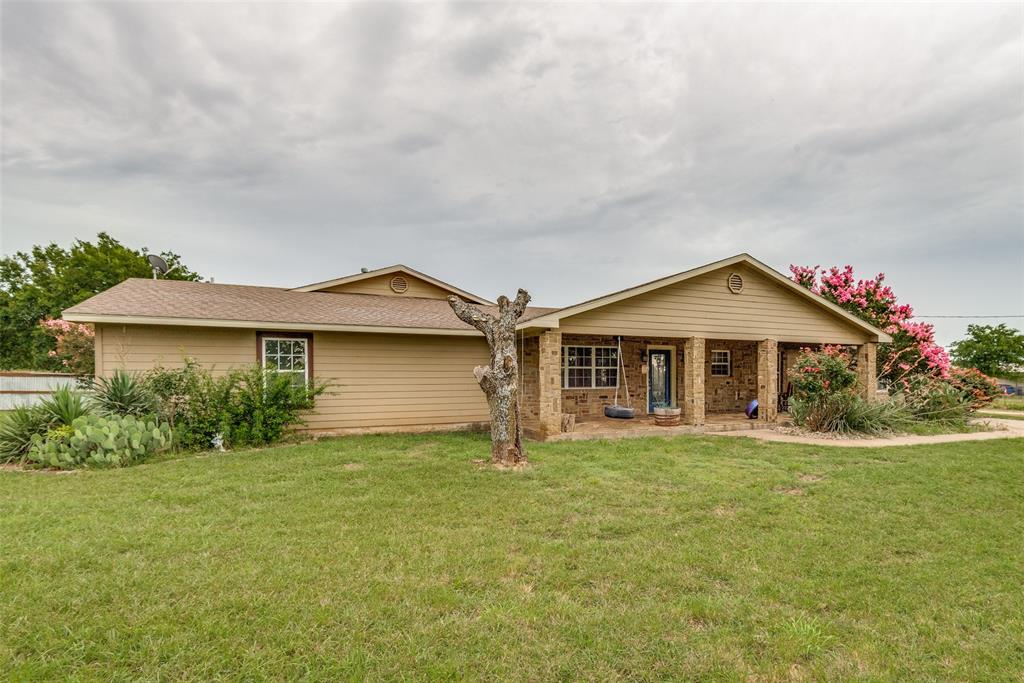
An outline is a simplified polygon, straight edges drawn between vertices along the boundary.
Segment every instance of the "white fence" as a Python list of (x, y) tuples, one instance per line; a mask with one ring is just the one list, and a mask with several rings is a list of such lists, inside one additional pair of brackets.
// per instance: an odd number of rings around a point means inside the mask
[(9, 410), (17, 406), (28, 406), (35, 405), (41, 400), (62, 386), (75, 386), (77, 377), (68, 374), (39, 372), (0, 372), (0, 410)]

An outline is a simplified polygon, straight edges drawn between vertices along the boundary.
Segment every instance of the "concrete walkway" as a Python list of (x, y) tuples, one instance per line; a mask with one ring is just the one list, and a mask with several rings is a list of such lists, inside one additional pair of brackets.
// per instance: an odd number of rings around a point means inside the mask
[(862, 447), (866, 448), (936, 444), (966, 441), (976, 441), (1011, 438), (1024, 438), (1024, 421), (1018, 420), (991, 418), (980, 418), (972, 422), (989, 425), (994, 431), (924, 436), (912, 435), (874, 438), (842, 438), (836, 439), (795, 435), (772, 430), (742, 431), (723, 431), (707, 434), (711, 436), (740, 436), (775, 442), (840, 447)]

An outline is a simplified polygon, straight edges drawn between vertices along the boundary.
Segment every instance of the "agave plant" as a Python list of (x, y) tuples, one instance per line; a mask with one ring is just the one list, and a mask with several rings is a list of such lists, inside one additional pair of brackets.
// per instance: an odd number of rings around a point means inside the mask
[(32, 435), (37, 434), (45, 434), (52, 424), (52, 415), (38, 407), (29, 407), (21, 406), (15, 408), (5, 415), (0, 417), (0, 463), (20, 461), (24, 460), (32, 444)]
[(152, 414), (156, 411), (156, 403), (154, 395), (141, 377), (119, 369), (111, 377), (102, 377), (92, 380), (89, 385), (93, 404), (100, 413), (107, 415), (127, 415), (142, 417)]
[(90, 413), (89, 407), (82, 394), (73, 391), (66, 387), (60, 387), (49, 397), (42, 400), (38, 406), (40, 410), (47, 414), (54, 425), (71, 425), (76, 418)]

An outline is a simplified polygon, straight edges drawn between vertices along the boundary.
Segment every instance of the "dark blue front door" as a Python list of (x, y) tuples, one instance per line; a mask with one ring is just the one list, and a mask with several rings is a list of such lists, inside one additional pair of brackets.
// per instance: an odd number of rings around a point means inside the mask
[(649, 411), (656, 407), (670, 405), (672, 397), (671, 392), (671, 352), (667, 350), (650, 350), (648, 355), (649, 359), (648, 375), (649, 391)]

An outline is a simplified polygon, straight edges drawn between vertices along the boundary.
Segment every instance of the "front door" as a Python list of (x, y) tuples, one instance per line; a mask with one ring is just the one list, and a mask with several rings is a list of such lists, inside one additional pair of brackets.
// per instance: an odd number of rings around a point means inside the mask
[(648, 354), (649, 362), (648, 372), (649, 394), (648, 412), (652, 412), (655, 407), (671, 405), (672, 398), (671, 385), (671, 350), (650, 350)]

